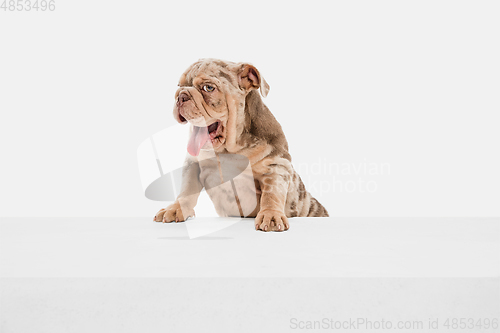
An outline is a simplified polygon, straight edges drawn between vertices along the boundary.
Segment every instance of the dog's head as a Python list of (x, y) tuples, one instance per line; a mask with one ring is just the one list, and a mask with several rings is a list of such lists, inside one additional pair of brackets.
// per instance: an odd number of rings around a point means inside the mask
[(236, 139), (242, 129), (244, 118), (245, 100), (249, 92), (260, 88), (261, 95), (265, 97), (269, 90), (269, 86), (254, 66), (244, 63), (236, 63), (212, 59), (203, 59), (190, 66), (180, 78), (179, 87), (175, 95), (174, 117), (180, 123), (189, 123), (193, 125), (188, 145), (188, 151), (192, 156), (197, 156), (201, 149), (213, 148), (216, 152), (226, 150), (233, 152), (237, 150)]

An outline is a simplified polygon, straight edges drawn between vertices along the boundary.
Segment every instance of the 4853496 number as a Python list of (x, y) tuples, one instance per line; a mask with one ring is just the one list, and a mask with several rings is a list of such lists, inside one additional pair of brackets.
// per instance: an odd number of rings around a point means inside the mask
[(55, 4), (55, 0), (4, 0), (0, 6), (0, 10), (7, 11), (54, 11), (56, 7)]

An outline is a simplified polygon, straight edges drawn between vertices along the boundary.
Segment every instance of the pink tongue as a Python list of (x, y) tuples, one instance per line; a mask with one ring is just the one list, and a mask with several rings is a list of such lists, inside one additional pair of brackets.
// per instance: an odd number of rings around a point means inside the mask
[(193, 130), (188, 144), (187, 149), (190, 155), (194, 156), (198, 156), (199, 153), (201, 149), (207, 141), (209, 139), (209, 135), (208, 128), (206, 127), (199, 127), (193, 126)]

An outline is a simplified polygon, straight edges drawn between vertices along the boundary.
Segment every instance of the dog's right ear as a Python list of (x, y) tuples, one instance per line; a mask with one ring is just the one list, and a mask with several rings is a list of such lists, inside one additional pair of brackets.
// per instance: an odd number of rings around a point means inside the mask
[(256, 68), (252, 65), (248, 64), (242, 64), (239, 69), (238, 74), (239, 85), (241, 89), (245, 90), (247, 93), (252, 90), (260, 88), (260, 92), (263, 97), (267, 96), (270, 89), (269, 85), (267, 83)]

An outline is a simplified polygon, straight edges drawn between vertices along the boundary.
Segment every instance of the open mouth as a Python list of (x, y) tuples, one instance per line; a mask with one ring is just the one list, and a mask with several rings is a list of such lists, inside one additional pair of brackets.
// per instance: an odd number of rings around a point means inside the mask
[(191, 136), (189, 140), (187, 149), (189, 153), (193, 156), (198, 156), (201, 149), (207, 142), (210, 138), (211, 141), (215, 140), (218, 136), (221, 122), (217, 121), (208, 126), (204, 127), (193, 126), (193, 130)]
[(220, 122), (216, 122), (207, 127), (207, 129), (209, 133), (210, 138), (213, 139), (215, 138), (216, 133), (219, 126)]

